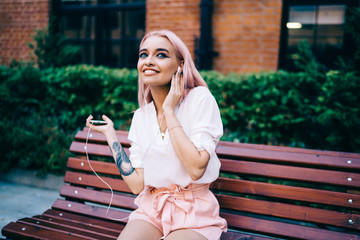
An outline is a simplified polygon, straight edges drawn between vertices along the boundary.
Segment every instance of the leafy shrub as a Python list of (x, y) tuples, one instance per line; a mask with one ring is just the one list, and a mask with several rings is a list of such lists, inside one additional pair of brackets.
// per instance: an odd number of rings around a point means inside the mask
[(4, 171), (10, 167), (15, 165), (23, 167), (40, 169), (39, 173), (45, 173), (49, 171), (57, 173), (64, 173), (70, 144), (76, 130), (84, 126), (86, 117), (92, 113), (99, 113), (106, 114), (115, 121), (115, 127), (127, 130), (132, 118), (132, 113), (137, 107), (136, 101), (137, 75), (136, 70), (118, 69), (112, 69), (82, 65), (59, 68), (50, 68), (42, 70), (29, 66), (23, 68), (9, 69), (4, 67), (0, 67), (0, 95), (2, 103), (0, 107), (3, 114), (0, 124), (0, 141), (3, 160), (0, 171)]
[(54, 32), (54, 23), (49, 25), (49, 26), (39, 30), (36, 30), (36, 34), (33, 38), (33, 42), (28, 43), (28, 45), (33, 51), (36, 57), (35, 61), (40, 69), (45, 69), (51, 67), (60, 67), (77, 64), (81, 62), (80, 48), (75, 46), (70, 45), (66, 42), (67, 38), (59, 32)]
[(360, 152), (359, 131), (360, 111), (359, 107), (360, 99), (359, 95), (360, 79), (354, 72), (330, 71), (324, 74), (320, 71), (291, 73), (283, 71), (278, 72), (258, 73), (242, 75), (238, 74), (230, 74), (226, 77), (216, 72), (201, 72), (218, 102), (222, 116), (225, 132), (224, 140), (237, 141), (251, 143), (279, 145), (354, 152)]
[[(64, 173), (70, 144), (76, 131), (84, 126), (86, 117), (90, 114), (106, 114), (114, 120), (116, 128), (125, 130), (129, 128), (133, 112), (137, 107), (137, 71), (133, 69), (113, 69), (83, 65), (77, 65), (59, 68), (49, 68), (40, 70), (31, 66), (16, 68), (0, 67), (0, 93), (2, 118), (0, 120), (0, 149), (3, 155), (0, 172), (14, 165), (39, 169), (41, 173), (51, 172)], [(316, 69), (316, 64), (311, 66), (305, 64), (303, 72), (292, 73), (283, 71), (247, 74), (230, 74), (226, 76), (216, 71), (205, 71), (201, 73), (219, 104), (225, 131), (223, 140), (236, 141), (251, 143), (281, 145), (354, 152), (360, 152), (360, 138), (358, 134), (360, 126), (360, 112), (359, 108), (360, 98), (360, 78), (355, 72), (335, 71), (324, 72)]]
[(357, 73), (359, 77), (360, 73), (360, 8), (353, 8), (349, 9), (349, 14), (346, 19), (345, 29), (346, 31), (352, 38), (355, 48), (350, 57), (351, 58), (345, 59), (340, 59), (341, 63), (341, 69), (349, 70), (355, 70)]
[(359, 110), (360, 103), (360, 98), (359, 94), (360, 88), (360, 77), (354, 72), (348, 72), (346, 73), (338, 71), (331, 71), (326, 74), (326, 82), (322, 85), (323, 95), (320, 99), (319, 107), (319, 114), (316, 119), (320, 123), (323, 130), (322, 134), (325, 138), (325, 144), (322, 148), (329, 148), (333, 150), (350, 151), (360, 152), (360, 108)]

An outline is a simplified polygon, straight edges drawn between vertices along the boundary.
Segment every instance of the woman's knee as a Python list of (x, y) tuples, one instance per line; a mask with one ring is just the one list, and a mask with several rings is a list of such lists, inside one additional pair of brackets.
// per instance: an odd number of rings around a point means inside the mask
[(180, 229), (172, 232), (164, 239), (167, 240), (181, 240), (185, 239), (198, 240), (206, 240), (208, 239), (201, 234), (193, 230), (187, 229)]
[(159, 240), (162, 236), (162, 235), (161, 231), (157, 229), (154, 225), (144, 220), (137, 219), (131, 221), (127, 223), (125, 227), (122, 231), (118, 238), (118, 240), (130, 240), (128, 239), (135, 240), (140, 240), (147, 239), (152, 240), (150, 239)]

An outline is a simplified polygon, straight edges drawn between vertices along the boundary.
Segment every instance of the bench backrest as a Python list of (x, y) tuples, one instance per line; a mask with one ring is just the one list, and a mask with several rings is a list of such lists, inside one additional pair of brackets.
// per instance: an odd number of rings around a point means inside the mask
[[(257, 239), (268, 239), (264, 236), (300, 239), (360, 239), (360, 154), (347, 153), (261, 145), (225, 142), (221, 141), (216, 150), (222, 164), (220, 177), (211, 185), (211, 189), (215, 194), (220, 204), (222, 217), (226, 218), (230, 229), (257, 234)], [(114, 189), (114, 197), (108, 215), (113, 218), (125, 218), (136, 207), (133, 202), (135, 196), (131, 193), (121, 178), (112, 158), (111, 152), (102, 134), (91, 132), (87, 149), (89, 153), (91, 168), (87, 162), (84, 149), (87, 132), (87, 128), (76, 134), (75, 139), (70, 148), (72, 155), (68, 161), (68, 170), (65, 177), (66, 183), (60, 193), (66, 200), (57, 200), (53, 207), (69, 211), (80, 212), (90, 216), (106, 219), (106, 209), (112, 196), (108, 187), (93, 174), (91, 167)], [(129, 143), (127, 139), (127, 131), (117, 131), (119, 139), (128, 152)], [(227, 239), (232, 239), (230, 231)], [(94, 208), (100, 205), (104, 208)]]

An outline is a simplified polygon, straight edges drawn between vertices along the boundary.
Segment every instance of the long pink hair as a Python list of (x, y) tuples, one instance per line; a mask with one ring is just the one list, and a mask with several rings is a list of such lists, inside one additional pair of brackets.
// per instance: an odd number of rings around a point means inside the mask
[[(174, 46), (177, 57), (180, 61), (183, 61), (183, 69), (184, 87), (185, 91), (183, 93), (181, 100), (183, 100), (192, 88), (199, 86), (203, 86), (208, 87), (206, 83), (201, 76), (195, 66), (194, 62), (188, 49), (181, 39), (177, 35), (170, 31), (166, 30), (162, 30), (158, 31), (153, 31), (146, 34), (141, 41), (140, 47), (146, 39), (152, 36), (158, 36), (167, 38), (172, 44)], [(153, 100), (150, 88), (148, 85), (144, 84), (139, 76), (138, 83), (138, 98), (139, 106), (142, 107), (146, 104), (151, 102)]]

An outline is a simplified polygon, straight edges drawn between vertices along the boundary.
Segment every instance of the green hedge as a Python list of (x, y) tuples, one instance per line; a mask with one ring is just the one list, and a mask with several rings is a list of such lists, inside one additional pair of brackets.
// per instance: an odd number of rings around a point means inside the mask
[(226, 132), (225, 139), (231, 140), (235, 138), (241, 142), (291, 146), (354, 152), (360, 152), (360, 107), (360, 78), (354, 72), (344, 73), (337, 71), (330, 71), (324, 74), (312, 75), (304, 72), (294, 73), (281, 71), (269, 73), (259, 73), (244, 75), (231, 74), (225, 77), (215, 72), (203, 73), (205, 79), (219, 103)]
[(29, 66), (19, 69), (0, 67), (0, 92), (2, 117), (0, 121), (0, 146), (2, 154), (2, 162), (0, 171), (4, 171), (15, 165), (22, 167), (39, 169), (40, 175), (49, 171), (60, 174), (64, 173), (70, 144), (76, 131), (84, 126), (85, 120), (89, 114), (104, 113), (113, 118), (117, 128), (128, 129), (133, 112), (137, 107), (137, 70), (117, 69), (79, 65), (60, 68), (51, 68), (42, 70)]
[[(0, 92), (2, 117), (0, 121), (0, 145), (2, 156), (1, 172), (15, 165), (22, 167), (40, 169), (40, 173), (52, 172), (62, 174), (65, 169), (70, 144), (76, 131), (84, 126), (86, 117), (90, 114), (105, 113), (114, 120), (116, 128), (127, 130), (131, 122), (132, 114), (137, 107), (137, 70), (113, 69), (83, 65), (77, 65), (60, 68), (50, 68), (42, 70), (29, 66), (16, 69), (0, 66)], [(216, 71), (200, 72), (219, 104), (225, 131), (223, 140), (246, 142), (354, 152), (360, 152), (360, 94), (360, 77), (353, 72), (331, 71), (326, 73), (310, 72), (289, 73), (284, 71), (248, 74), (230, 74), (226, 76)]]

